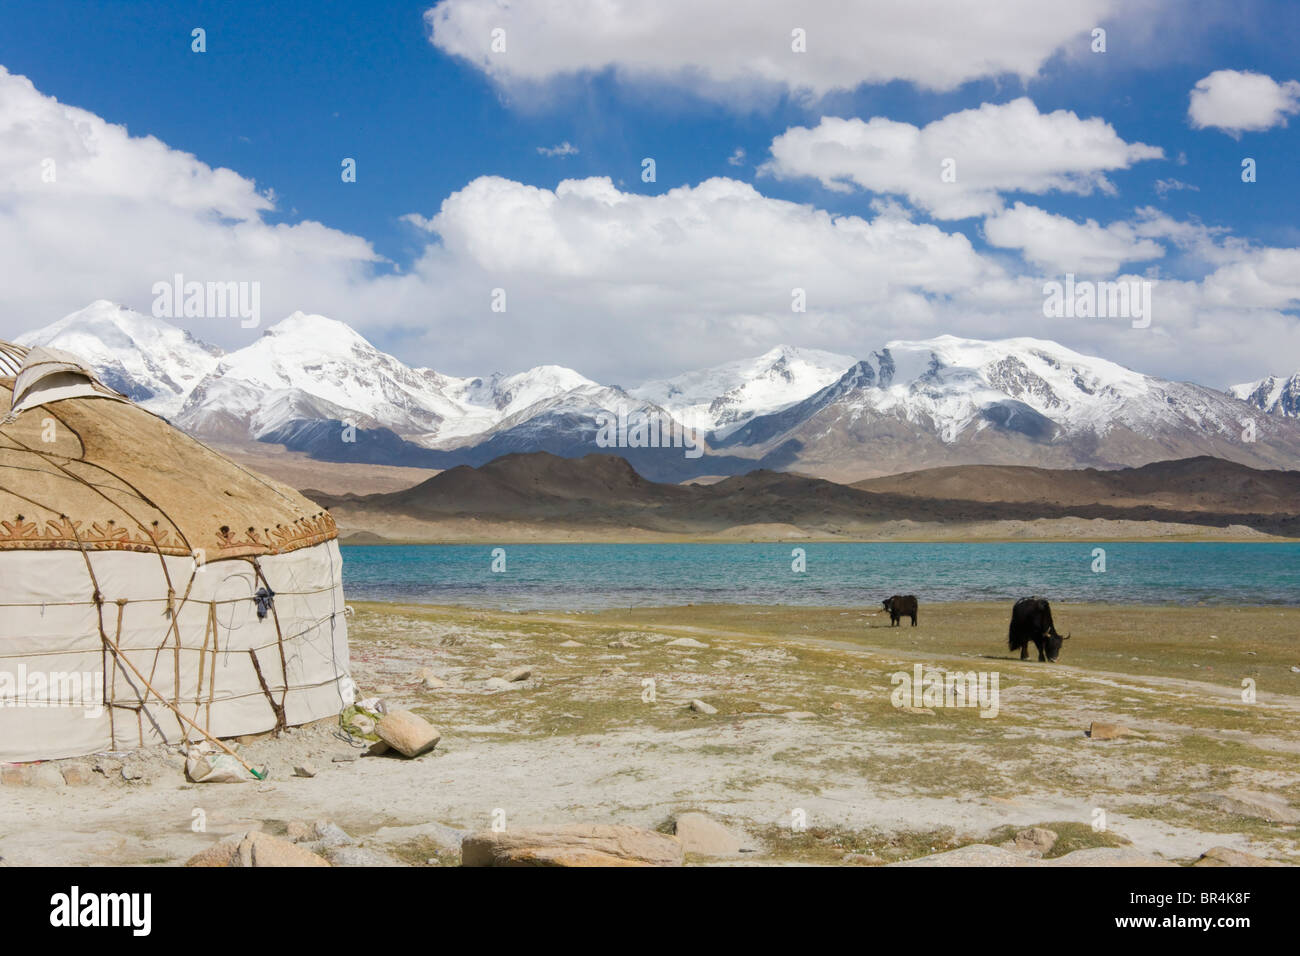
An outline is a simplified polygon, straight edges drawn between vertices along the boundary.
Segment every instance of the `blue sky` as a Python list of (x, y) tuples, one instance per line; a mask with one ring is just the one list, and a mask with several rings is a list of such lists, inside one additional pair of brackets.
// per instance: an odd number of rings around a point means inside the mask
[[(1165, 231), (1163, 256), (1116, 263), (1115, 272), (1200, 283), (1228, 260), (1205, 261), (1229, 236), (1259, 250), (1300, 248), (1300, 118), (1292, 114), (1261, 132), (1192, 127), (1188, 111), (1190, 90), (1213, 71), (1253, 71), (1283, 84), (1299, 76), (1300, 5), (1288, 2), (1139, 4), (1140, 14), (1112, 16), (1095, 0), (1108, 36), (1105, 54), (1090, 53), (1087, 32), (1040, 45), (1041, 61), (1028, 77), (994, 71), (936, 90), (914, 77), (874, 78), (815, 93), (778, 77), (710, 76), (707, 58), (686, 77), (672, 61), (659, 68), (610, 43), (609, 61), (595, 68), (547, 49), (521, 74), (486, 70), (455, 54), (457, 40), (433, 43), (424, 3), (0, 3), (0, 66), (31, 81), (38, 93), (191, 155), (206, 169), (227, 168), (274, 196), (273, 208), (233, 214), (216, 204), (208, 217), (236, 223), (242, 214), (267, 227), (315, 222), (370, 246), (371, 262), (335, 250), (313, 269), (347, 273), (335, 295), (303, 282), (310, 269), (270, 282), (268, 322), (297, 307), (343, 318), (406, 360), (462, 373), (555, 362), (606, 375), (649, 375), (771, 347), (779, 340), (854, 353), (879, 346), (886, 339), (939, 333), (1040, 335), (1168, 375), (1251, 377), (1300, 367), (1294, 300), (1274, 289), (1252, 305), (1268, 315), (1230, 313), (1235, 286), (1200, 304), (1180, 298), (1165, 330), (1139, 341), (1114, 329), (1046, 329), (1029, 299), (1018, 313), (994, 320), (987, 296), (972, 304), (933, 284), (857, 304), (838, 288), (828, 314), (788, 321), (738, 301), (732, 312), (716, 282), (692, 291), (691, 323), (665, 324), (675, 340), (700, 334), (652, 359), (634, 332), (675, 299), (671, 262), (656, 276), (587, 277), (591, 287), (547, 285), (547, 261), (522, 263), (520, 279), (505, 268), (523, 254), (508, 248), (477, 257), (485, 278), (470, 290), (447, 279), (470, 272), (466, 261), (429, 263), (430, 257), (458, 255), (440, 231), (415, 228), (404, 216), (434, 217), (448, 198), (483, 176), (550, 191), (562, 180), (607, 176), (619, 193), (655, 196), (722, 176), (752, 185), (763, 197), (872, 221), (884, 199), (904, 208), (910, 222), (968, 238), (977, 255), (1019, 277), (1053, 276), (1064, 269), (1026, 261), (1019, 248), (985, 241), (988, 214), (944, 219), (905, 194), (860, 186), (829, 188), (809, 173), (762, 174), (773, 140), (792, 128), (815, 128), (823, 117), (882, 118), (919, 127), (968, 110), (1029, 97), (1040, 115), (1062, 110), (1109, 124), (1118, 142), (1158, 147), (1165, 156), (1103, 171), (1111, 190), (997, 190), (1005, 208), (1020, 202), (1079, 224), (1136, 223), (1136, 210), (1152, 206), (1177, 223), (1220, 228), (1211, 244), (1175, 245)], [(23, 287), (0, 333), (11, 334), (49, 322), (97, 297), (115, 298), (148, 312), (148, 278), (170, 272), (161, 253), (153, 253), (132, 286), (100, 281), (88, 265), (42, 287), (26, 268), (4, 278)], [(498, 336), (469, 340), (485, 287), (528, 288), (528, 298)], [(1260, 331), (1222, 363), (1222, 334), (1204, 330), (1234, 322)], [(197, 323), (195, 334), (229, 347), (251, 333)], [(918, 63), (963, 27), (938, 18), (933, 45), (918, 41)], [(568, 25), (534, 26), (532, 34), (563, 52)], [(249, 253), (212, 270), (239, 278), (258, 257)], [(398, 291), (375, 282), (422, 272), (426, 282)], [(338, 164), (345, 156), (357, 159), (357, 182), (341, 183)], [(576, 327), (563, 324), (585, 301), (598, 316)], [(1241, 183), (1242, 158), (1256, 159), (1258, 182)], [(640, 162), (655, 157), (658, 181), (642, 183)], [(192, 28), (206, 29), (206, 53), (190, 51)], [(1266, 341), (1281, 368), (1264, 368), (1257, 355)], [(568, 142), (577, 153), (550, 157), (538, 149)], [(130, 226), (132, 209), (115, 202), (112, 214)], [(466, 234), (465, 250), (480, 249), (484, 237)], [(812, 57), (825, 30), (809, 38)]]

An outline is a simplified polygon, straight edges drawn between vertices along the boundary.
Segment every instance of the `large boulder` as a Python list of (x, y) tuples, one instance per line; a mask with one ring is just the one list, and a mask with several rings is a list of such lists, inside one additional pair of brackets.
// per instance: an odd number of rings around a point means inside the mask
[(480, 831), (467, 836), (462, 843), (462, 866), (680, 866), (683, 861), (683, 846), (677, 838), (646, 829), (621, 825), (576, 824), (550, 827), (518, 828), (501, 831)]
[(375, 726), (375, 733), (382, 741), (408, 758), (414, 758), (434, 748), (440, 740), (440, 733), (434, 726), (420, 717), (408, 711), (395, 711), (382, 717)]
[(185, 865), (189, 867), (318, 867), (330, 865), (328, 861), (316, 854), (287, 840), (258, 831), (251, 831), (244, 834), (227, 838), (190, 858)]
[(733, 856), (739, 854), (744, 847), (744, 841), (721, 823), (702, 813), (696, 812), (688, 812), (677, 815), (674, 826), (674, 831), (685, 852), (709, 857)]

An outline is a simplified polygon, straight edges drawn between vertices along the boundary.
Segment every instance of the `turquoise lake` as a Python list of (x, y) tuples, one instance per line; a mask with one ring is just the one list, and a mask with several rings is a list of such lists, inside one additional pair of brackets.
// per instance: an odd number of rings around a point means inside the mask
[[(1300, 543), (895, 543), (565, 544), (504, 546), (504, 571), (493, 572), (493, 547), (485, 545), (343, 546), (345, 592), (350, 599), (452, 604), (514, 610), (590, 610), (617, 607), (725, 603), (851, 606), (872, 605), (893, 593), (914, 593), (924, 602), (1013, 600), (1034, 593), (1054, 600), (1146, 604), (1300, 604)], [(807, 569), (799, 574), (792, 570), (794, 548), (802, 548)], [(1094, 548), (1105, 548), (1105, 571), (1094, 571)]]

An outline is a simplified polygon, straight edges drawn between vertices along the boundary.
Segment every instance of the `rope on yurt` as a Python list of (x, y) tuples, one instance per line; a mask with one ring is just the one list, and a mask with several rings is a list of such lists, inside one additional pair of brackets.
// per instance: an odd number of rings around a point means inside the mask
[(276, 719), (276, 723), (272, 733), (277, 734), (286, 727), (285, 714), (283, 704), (277, 704), (265, 679), (261, 668), (256, 649), (250, 648), (248, 652), (260, 686), (272, 709)]
[(113, 648), (119, 655), (123, 663), (132, 670), (150, 692), (165, 706), (172, 710), (178, 718), (187, 723), (201, 734), (209, 741), (235, 759), (257, 779), (264, 779), (265, 774), (260, 772), (236, 753), (232, 748), (193, 721), (186, 717), (179, 707), (175, 706), (153, 687), (149, 683), (128, 658), (121, 654), (120, 648), (114, 643)]
[[(331, 610), (330, 619), (330, 647), (332, 671), (336, 676), (340, 673), (338, 664), (336, 635), (338, 608), (338, 599), (336, 590), (334, 586), (334, 569), (333, 550), (327, 549), (329, 559), (330, 573)], [(340, 702), (340, 714), (352, 703), (345, 699), (341, 686), (341, 680), (336, 677), (333, 682)], [(350, 673), (347, 679), (351, 680)]]
[[(100, 638), (111, 647), (117, 659), (134, 673), (149, 691), (181, 720), (189, 724), (213, 744), (234, 758), (257, 779), (264, 779), (265, 775), (257, 770), (222, 741), (184, 715), (178, 706), (169, 701), (155, 689), (122, 651), (117, 641), (109, 639), (103, 625), (103, 597), (87, 551), (76, 532), (75, 526), (68, 520), (76, 541), (85, 561), (94, 589), (94, 598), (98, 611)], [(143, 717), (148, 712), (144, 695), (137, 691), (141, 703), (137, 711), (139, 738), (142, 747), (144, 742)], [(167, 737), (153, 719), (152, 714), (148, 714), (150, 721), (164, 741)], [(119, 629), (122, 611), (128, 600), (120, 598), (117, 602), (119, 609)], [(67, 515), (60, 516), (67, 520)]]
[[(75, 525), (64, 513), (59, 516), (65, 521), (72, 532), (86, 566), (93, 589), (92, 599), (96, 608), (96, 619), (101, 641), (114, 648), (116, 657), (121, 656), (116, 642), (109, 639), (104, 624), (103, 612), (104, 598), (88, 552), (78, 533)], [(137, 720), (140, 745), (144, 742), (142, 712), (148, 709), (144, 706), (144, 698), (137, 688), (133, 688), (141, 702), (137, 711)], [(126, 599), (119, 599), (118, 604), (117, 634), (119, 638)], [(161, 736), (165, 739), (165, 735), (150, 714), (150, 721)], [(113, 708), (119, 706), (114, 699), (109, 702), (110, 715)], [(122, 661), (130, 666), (130, 661)], [(116, 670), (114, 676), (114, 687), (116, 679)]]
[[(203, 684), (207, 660), (207, 653), (208, 643), (213, 631), (212, 614), (215, 608), (210, 604), (204, 630), (204, 642), (198, 653), (198, 672), (194, 699), (195, 709), (194, 713), (196, 720), (203, 707)], [(188, 745), (189, 737), (188, 730), (183, 737), (183, 741)], [(207, 721), (207, 727), (211, 725), (209, 704), (209, 715)], [(216, 665), (214, 660), (213, 665), (214, 670)]]
[(279, 655), (282, 668), (283, 688), (279, 706), (274, 702), (270, 691), (262, 677), (260, 667), (257, 663), (255, 651), (251, 651), (254, 656), (254, 663), (257, 668), (257, 675), (267, 696), (277, 721), (274, 732), (277, 733), (286, 726), (284, 716), (289, 684), (289, 678), (287, 670), (287, 656), (285, 651), (283, 634), (274, 600), (274, 591), (265, 575), (256, 556), (252, 556), (250, 559), (256, 574), (271, 596), (269, 608), (275, 628)]
[(209, 727), (211, 726), (211, 710), (213, 701), (215, 697), (215, 679), (217, 668), (217, 658), (220, 650), (219, 643), (219, 622), (216, 615), (216, 604), (209, 604), (209, 621), (213, 635), (213, 646), (211, 666), (209, 672), (209, 689), (207, 694), (206, 711), (207, 715), (206, 722)]

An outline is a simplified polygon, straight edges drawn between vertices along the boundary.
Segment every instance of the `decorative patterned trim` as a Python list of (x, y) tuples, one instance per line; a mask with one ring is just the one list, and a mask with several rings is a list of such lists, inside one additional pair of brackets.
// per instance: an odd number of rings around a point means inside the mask
[(277, 524), (275, 528), (258, 530), (249, 526), (241, 535), (224, 526), (217, 532), (217, 553), (223, 556), (251, 554), (280, 554), (315, 545), (337, 537), (337, 526), (329, 512), (322, 512), (314, 516), (296, 519), (291, 525)]
[[(82, 522), (63, 518), (46, 520), (44, 526), (19, 515), (12, 520), (0, 519), (0, 550), (43, 550), (76, 549), (146, 552), (177, 556), (191, 556), (191, 551), (174, 532), (157, 524), (145, 530), (120, 526), (113, 520), (84, 527)], [(224, 526), (216, 533), (216, 546), (205, 560), (251, 555), (280, 554), (315, 545), (337, 537), (337, 526), (327, 511), (314, 516), (298, 519), (289, 525), (281, 525), (261, 532), (249, 527), (241, 539)]]

